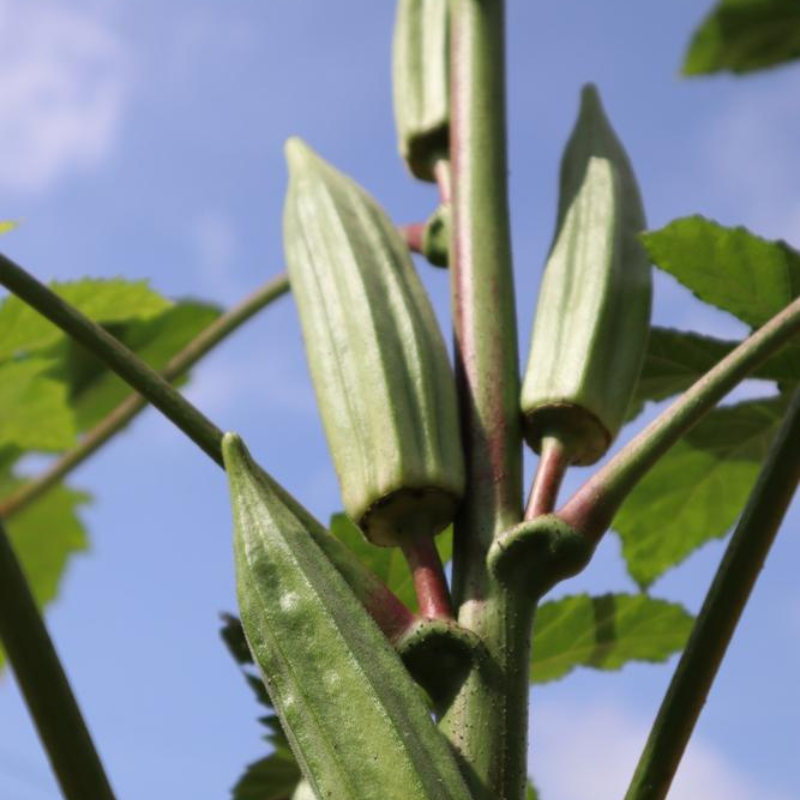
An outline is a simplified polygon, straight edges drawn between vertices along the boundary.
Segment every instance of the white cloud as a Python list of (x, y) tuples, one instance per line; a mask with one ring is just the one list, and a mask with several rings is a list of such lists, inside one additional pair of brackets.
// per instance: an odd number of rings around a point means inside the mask
[(129, 64), (123, 43), (97, 19), (52, 0), (0, 1), (0, 187), (34, 194), (44, 191), (73, 170), (95, 167), (107, 157), (113, 148), (129, 83)]
[[(596, 703), (587, 707), (567, 706), (539, 700), (535, 707), (535, 737), (533, 741), (530, 769), (536, 780), (543, 797), (547, 800), (618, 800), (624, 795), (647, 735), (647, 724), (616, 704), (610, 703)], [(727, 800), (791, 800), (753, 779), (706, 741), (692, 739), (669, 794), (670, 800), (706, 800), (723, 797)]]
[(800, 71), (788, 69), (737, 82), (732, 101), (726, 111), (709, 130), (704, 148), (719, 185), (746, 214), (748, 225), (762, 235), (772, 238), (782, 238), (800, 246), (800, 197), (798, 193), (797, 144), (800, 140), (800, 116), (797, 112), (796, 98), (800, 93)]

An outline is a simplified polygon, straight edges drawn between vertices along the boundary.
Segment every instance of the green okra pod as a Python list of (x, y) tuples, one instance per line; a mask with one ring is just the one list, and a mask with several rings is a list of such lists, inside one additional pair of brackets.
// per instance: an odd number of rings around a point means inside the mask
[(350, 179), (329, 165), (298, 139), (287, 143), (290, 179), (284, 219), (287, 267), (301, 322), (312, 379), (347, 513), (357, 522), (370, 540), (379, 545), (397, 545), (413, 536), (440, 532), (452, 519), (465, 485), (454, 379), (446, 348), (431, 306), (399, 233), (373, 199)]
[(448, 742), (434, 725), (422, 695), (390, 645), (306, 527), (302, 518), (254, 463), (240, 438), (227, 433), (223, 441), (223, 456), (229, 479), (234, 518), (234, 541), (238, 594), (243, 630), (294, 753), (317, 797), (341, 800), (471, 800)]
[(649, 330), (652, 287), (651, 267), (638, 237), (646, 223), (639, 190), (628, 156), (605, 115), (596, 88), (587, 85), (583, 91), (579, 117), (566, 148), (561, 165), (559, 209), (555, 236), (541, 283), (528, 363), (521, 396), (527, 442), (538, 451), (548, 436), (561, 442), (570, 463), (587, 465), (595, 462), (605, 453), (621, 427), (640, 372)]
[(450, 111), (449, 100), (449, 21), (448, 0), (399, 0), (394, 32), (393, 53), (393, 81), (395, 116), (401, 154), (412, 174), (422, 180), (436, 182), (435, 165), (437, 161), (448, 156)]

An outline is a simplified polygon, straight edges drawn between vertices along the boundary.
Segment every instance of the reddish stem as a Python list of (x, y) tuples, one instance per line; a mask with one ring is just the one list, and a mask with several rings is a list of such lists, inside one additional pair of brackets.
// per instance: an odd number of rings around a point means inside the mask
[(424, 254), (424, 237), (427, 223), (421, 222), (419, 223), (412, 223), (407, 225), (399, 226), (399, 230), (405, 241), (410, 251), (420, 254)]
[(562, 482), (569, 465), (569, 461), (564, 446), (557, 438), (546, 437), (542, 440), (541, 453), (537, 467), (537, 471), (530, 492), (525, 513), (525, 520), (531, 520), (541, 515), (552, 513), (555, 507)]
[(403, 552), (411, 570), (419, 607), (419, 615), (424, 618), (435, 619), (454, 619), (449, 591), (442, 563), (432, 536), (422, 535), (411, 539), (403, 547)]
[(395, 642), (412, 627), (416, 617), (394, 594), (389, 588), (381, 584), (370, 595), (368, 599), (364, 602), (365, 608), (383, 633), (390, 642)]
[(450, 166), (449, 161), (443, 158), (435, 162), (434, 169), (434, 173), (439, 192), (442, 205), (448, 205), (451, 201), (452, 190)]

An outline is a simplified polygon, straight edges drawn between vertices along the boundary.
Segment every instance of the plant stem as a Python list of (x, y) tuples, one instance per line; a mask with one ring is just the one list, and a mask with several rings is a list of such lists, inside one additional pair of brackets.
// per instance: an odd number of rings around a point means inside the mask
[(551, 513), (555, 507), (563, 479), (569, 465), (566, 451), (560, 440), (553, 437), (544, 437), (541, 444), (541, 451), (536, 474), (531, 489), (525, 512), (525, 520), (531, 520), (538, 516)]
[[(47, 469), (0, 502), (0, 518), (7, 519), (27, 507), (57, 484), (74, 469), (85, 461), (113, 436), (120, 431), (148, 405), (147, 398), (135, 393), (124, 400), (100, 422), (87, 432), (78, 445), (66, 452)], [(165, 381), (173, 382), (257, 313), (290, 290), (288, 280), (284, 272), (276, 276), (211, 323), (171, 359), (160, 374)]]
[(64, 671), (4, 527), (0, 522), (0, 638), (63, 793), (67, 800), (114, 800), (114, 795)]
[(450, 204), (452, 197), (452, 188), (450, 164), (447, 159), (443, 158), (436, 161), (434, 168), (434, 173), (439, 191), (440, 201), (443, 205)]
[(424, 255), (424, 240), (427, 222), (420, 222), (418, 223), (412, 223), (397, 227), (411, 252)]
[(595, 543), (602, 537), (622, 503), (633, 488), (674, 444), (733, 388), (780, 347), (800, 332), (800, 298), (798, 298), (733, 350), (680, 397), (580, 488), (558, 513), (560, 517)]
[(419, 615), (424, 618), (433, 619), (453, 619), (452, 605), (442, 562), (432, 535), (422, 534), (405, 543), (402, 549), (411, 571), (418, 603)]
[(738, 622), (800, 480), (800, 389), (795, 395), (783, 424), (770, 450), (757, 482), (716, 574), (660, 709), (625, 800), (662, 800), (666, 797), (679, 763)]
[(530, 622), (521, 621), (514, 599), (490, 578), (486, 565), (487, 552), (495, 536), (521, 519), (521, 436), (518, 403), (519, 384), (517, 335), (508, 217), (505, 100), (504, 0), (452, 0), (451, 172), (453, 217), (451, 266), (456, 368), (467, 470), (467, 490), (454, 529), (454, 596), (460, 624), (479, 635), (486, 645), (489, 660), (471, 673), (442, 720), (442, 727), (468, 766), (475, 795), (514, 800), (522, 797), (525, 777)]
[(140, 393), (191, 439), (219, 465), (223, 466), (221, 447), (222, 432), (163, 378), (114, 337), (62, 299), (51, 290), (5, 256), (0, 253), (0, 283), (44, 316), (92, 353)]

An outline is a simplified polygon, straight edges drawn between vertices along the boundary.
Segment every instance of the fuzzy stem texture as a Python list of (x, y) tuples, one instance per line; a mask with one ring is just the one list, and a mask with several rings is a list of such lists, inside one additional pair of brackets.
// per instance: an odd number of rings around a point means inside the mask
[(493, 581), (486, 568), (486, 556), (493, 539), (522, 518), (518, 353), (508, 217), (505, 100), (504, 0), (451, 0), (452, 64), (451, 105), (451, 180), (453, 219), (451, 250), (451, 279), (457, 380), (467, 469), (467, 491), (454, 528), (454, 599), (460, 624), (480, 636), (486, 647), (486, 657), (473, 669), (440, 722), (461, 758), (476, 796), (517, 800), (523, 796), (526, 777), (527, 705), (531, 610)]
[(114, 795), (91, 737), (22, 569), (3, 526), (0, 522), (0, 638), (64, 796), (68, 800), (114, 800)]
[(403, 552), (411, 572), (418, 604), (419, 616), (429, 619), (453, 619), (452, 604), (443, 565), (432, 535), (422, 534), (412, 539), (403, 545)]
[[(38, 476), (25, 484), (0, 502), (0, 518), (7, 519), (18, 513), (58, 484), (73, 470), (86, 460), (111, 438), (126, 427), (148, 404), (148, 399), (139, 393), (128, 397), (88, 432), (76, 446), (66, 452)], [(214, 321), (172, 358), (160, 374), (165, 381), (174, 382), (219, 344), (257, 313), (290, 290), (286, 273), (280, 273)]]
[(625, 800), (664, 800), (729, 643), (800, 480), (800, 390), (795, 396), (782, 426), (769, 452), (757, 482), (716, 574), (647, 741)]

